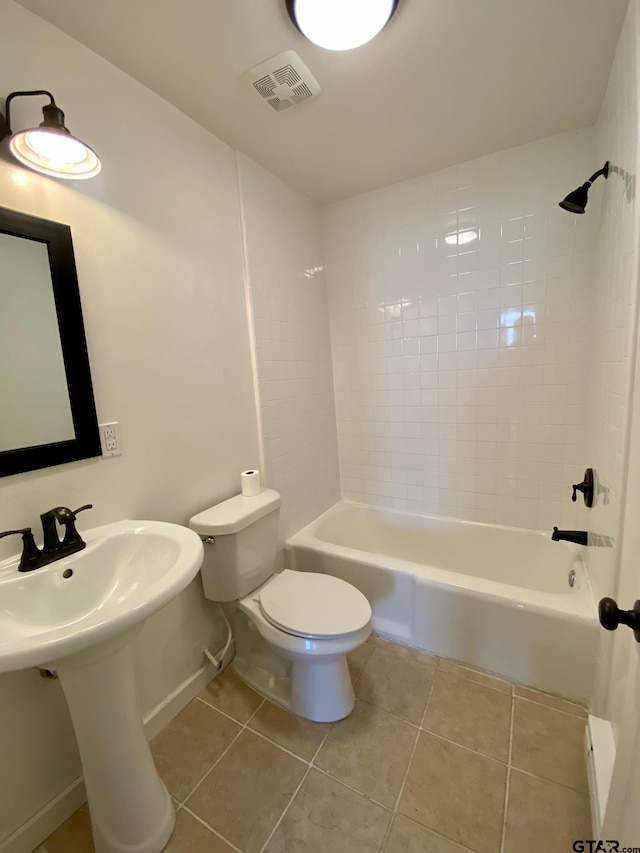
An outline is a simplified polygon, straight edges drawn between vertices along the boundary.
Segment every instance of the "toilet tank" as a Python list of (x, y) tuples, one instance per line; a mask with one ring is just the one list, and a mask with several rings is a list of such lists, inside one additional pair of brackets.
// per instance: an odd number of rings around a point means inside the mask
[(278, 531), (280, 496), (278, 492), (263, 488), (258, 495), (251, 497), (237, 495), (192, 517), (189, 525), (204, 541), (204, 559), (201, 569), (201, 575), (205, 597), (216, 602), (234, 601), (245, 596), (265, 582), (275, 572), (278, 543)]

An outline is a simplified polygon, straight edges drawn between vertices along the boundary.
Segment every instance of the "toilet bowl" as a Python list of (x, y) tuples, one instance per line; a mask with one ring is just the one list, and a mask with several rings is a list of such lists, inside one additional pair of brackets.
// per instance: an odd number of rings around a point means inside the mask
[(345, 718), (356, 703), (345, 656), (365, 642), (371, 632), (371, 607), (363, 594), (345, 581), (328, 575), (287, 570), (275, 573), (280, 495), (273, 490), (263, 489), (257, 497), (238, 495), (193, 517), (189, 525), (204, 539), (205, 553), (201, 573), (205, 597), (218, 602), (234, 602), (236, 606), (234, 635), (237, 648), (232, 667), (244, 681), (276, 703), (301, 716), (314, 721), (329, 722)]
[[(236, 605), (247, 617), (265, 642), (280, 656), (291, 663), (290, 694), (272, 693), (271, 698), (303, 717), (320, 722), (336, 721), (345, 717), (353, 710), (355, 700), (346, 655), (364, 643), (371, 633), (371, 607), (363, 594), (341, 579), (322, 574), (296, 572), (285, 570), (270, 579), (257, 590), (239, 601)], [(264, 691), (264, 685), (252, 678), (251, 666), (239, 647), (236, 670), (246, 680)]]

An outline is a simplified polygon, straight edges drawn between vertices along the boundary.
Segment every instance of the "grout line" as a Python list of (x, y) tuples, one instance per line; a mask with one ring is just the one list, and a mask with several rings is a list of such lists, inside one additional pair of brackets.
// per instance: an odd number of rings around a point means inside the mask
[[(196, 785), (192, 789), (188, 795), (178, 804), (181, 808), (195, 792), (223, 758), (247, 728), (248, 724), (255, 715), (260, 709), (266, 700), (264, 698), (259, 705), (243, 725), (232, 718), (230, 718), (237, 724), (242, 726), (231, 741)], [(204, 704), (212, 707), (205, 702)], [(224, 716), (230, 716), (226, 714)]]
[(315, 762), (320, 752), (331, 732), (333, 730), (334, 724), (331, 724), (327, 730), (321, 742), (317, 748), (312, 758), (309, 763), (311, 767), (316, 767)]
[(306, 771), (303, 776), (282, 813), (276, 823), (260, 850), (260, 853), (264, 853), (270, 842), (284, 818), (302, 786), (307, 778), (312, 768), (310, 764), (309, 764)]
[(504, 806), (500, 849), (501, 853), (505, 853), (506, 833), (510, 790), (511, 768), (515, 710), (515, 687), (512, 687), (510, 722), (509, 741), (507, 761), (507, 772), (505, 788)]
[(244, 853), (244, 851), (223, 835), (218, 831), (216, 830), (198, 815), (186, 806), (179, 807), (184, 811), (185, 811), (214, 835), (223, 841), (237, 853)]
[(248, 731), (265, 741), (299, 761), (309, 766), (311, 765), (311, 761), (303, 758), (292, 751), (290, 749), (275, 741), (266, 735), (252, 728), (248, 728)]
[(246, 723), (242, 723), (236, 718), (212, 704), (201, 696), (195, 696), (196, 699), (204, 704), (209, 708), (215, 711), (225, 717), (229, 720), (242, 727), (246, 725), (260, 709), (266, 700), (264, 698), (259, 706), (251, 714)]
[(437, 739), (476, 755), (499, 764), (504, 767), (508, 766), (507, 762), (499, 759), (473, 748), (450, 739), (428, 729), (421, 729), (424, 733)]
[(384, 708), (378, 706), (373, 703), (359, 697), (357, 697), (357, 701), (367, 705), (374, 708), (379, 711), (396, 720), (405, 724), (415, 729), (420, 730), (420, 725), (407, 720), (391, 712)]
[[(531, 698), (529, 697), (525, 697), (514, 694), (515, 699), (542, 707), (550, 711), (555, 711), (574, 718), (579, 719), (586, 724), (587, 722), (587, 717), (585, 717), (580, 714), (570, 711), (553, 707), (549, 705)], [(567, 699), (562, 701), (568, 701)]]
[(466, 853), (478, 853), (478, 851), (466, 846), (459, 841), (454, 841), (450, 838), (431, 828), (426, 826), (418, 821), (403, 814), (398, 814), (399, 817), (415, 826), (415, 827), (435, 836), (445, 842), (449, 845), (453, 845)]
[(381, 808), (385, 811), (393, 815), (393, 807), (386, 805), (373, 797), (354, 787), (349, 783), (338, 777), (321, 767), (315, 765), (309, 768), (320, 773), (332, 781), (337, 783), (370, 802)]
[(379, 849), (381, 853), (386, 845), (393, 825), (393, 819), (398, 812), (399, 806), (413, 762), (423, 724), (430, 704), (434, 689), (436, 677), (434, 672), (429, 692), (416, 734), (412, 750), (402, 782), (392, 810), (392, 816)]
[(542, 782), (548, 785), (552, 785), (560, 788), (566, 791), (569, 791), (579, 796), (589, 797), (589, 793), (587, 789), (583, 790), (577, 790), (579, 789), (569, 787), (563, 784), (535, 774), (531, 772), (512, 765), (511, 770), (537, 780)]

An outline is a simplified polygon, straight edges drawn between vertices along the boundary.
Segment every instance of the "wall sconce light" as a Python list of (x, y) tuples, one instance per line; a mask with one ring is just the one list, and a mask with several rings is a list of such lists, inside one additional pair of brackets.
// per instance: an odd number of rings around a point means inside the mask
[(605, 179), (609, 176), (609, 161), (607, 161), (602, 168), (592, 175), (589, 180), (572, 192), (567, 195), (559, 204), (562, 209), (577, 214), (584, 214), (588, 199), (588, 191), (592, 184), (599, 176), (604, 175)]
[[(6, 116), (0, 115), (0, 140), (9, 137), (9, 148), (14, 157), (24, 165), (43, 174), (59, 178), (79, 180), (96, 176), (101, 170), (100, 160), (91, 148), (71, 134), (64, 124), (64, 113), (56, 104), (52, 93), (43, 90), (13, 92), (6, 99), (5, 106)], [(26, 96), (47, 96), (51, 102), (43, 107), (44, 120), (38, 127), (14, 133), (11, 128), (10, 119), (11, 102), (15, 98)]]
[(286, 7), (290, 17), (296, 27), (307, 39), (321, 47), (331, 50), (348, 50), (358, 47), (374, 38), (386, 25), (396, 10), (399, 0), (286, 0)]

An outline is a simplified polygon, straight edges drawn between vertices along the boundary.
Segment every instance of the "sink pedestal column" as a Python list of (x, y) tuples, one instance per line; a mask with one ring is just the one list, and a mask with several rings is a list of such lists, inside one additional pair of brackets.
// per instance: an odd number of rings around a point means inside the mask
[(91, 817), (96, 853), (160, 853), (169, 841), (175, 822), (175, 812), (167, 791), (156, 770), (146, 738), (135, 692), (132, 641), (140, 627), (135, 627), (111, 640), (47, 665), (58, 672), (72, 718), (81, 758)]

